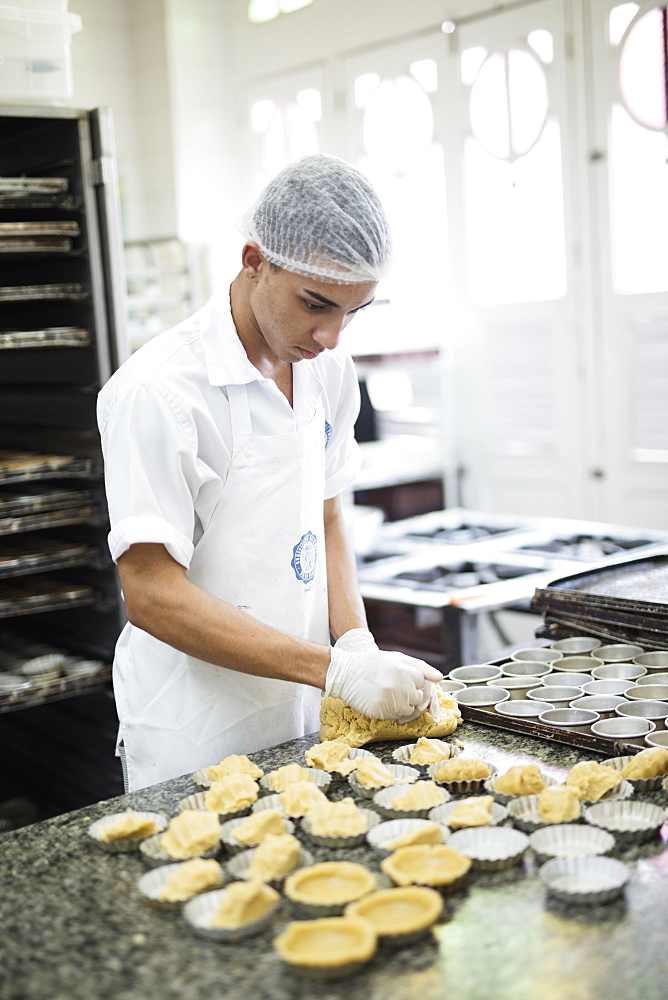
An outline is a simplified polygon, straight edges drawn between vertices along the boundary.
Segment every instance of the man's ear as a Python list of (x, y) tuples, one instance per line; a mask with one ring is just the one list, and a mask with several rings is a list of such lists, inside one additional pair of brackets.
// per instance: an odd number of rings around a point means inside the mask
[(244, 244), (242, 251), (242, 269), (246, 277), (252, 280), (257, 278), (261, 264), (266, 262), (257, 243), (253, 241), (249, 241)]

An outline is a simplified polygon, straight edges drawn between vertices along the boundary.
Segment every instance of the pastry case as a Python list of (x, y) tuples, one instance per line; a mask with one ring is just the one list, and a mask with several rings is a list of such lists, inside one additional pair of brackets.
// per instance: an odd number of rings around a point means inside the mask
[(14, 743), (21, 744), (21, 728), (30, 729), (28, 708), (108, 689), (114, 645), (123, 623), (122, 603), (115, 570), (105, 540), (109, 529), (104, 494), (102, 461), (95, 415), (97, 392), (125, 356), (122, 257), (110, 112), (54, 108), (0, 107), (0, 714), (13, 724), (2, 727), (2, 736), (15, 729)]

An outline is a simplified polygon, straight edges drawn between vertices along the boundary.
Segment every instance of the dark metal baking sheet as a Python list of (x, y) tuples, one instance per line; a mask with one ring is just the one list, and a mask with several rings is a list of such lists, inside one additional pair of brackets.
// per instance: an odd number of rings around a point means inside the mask
[(657, 554), (651, 556), (569, 575), (552, 581), (549, 586), (536, 591), (536, 607), (546, 606), (552, 598), (556, 601), (566, 598), (577, 603), (588, 603), (593, 597), (613, 608), (622, 602), (632, 606), (636, 611), (655, 613), (659, 604), (664, 610), (668, 609), (668, 554)]
[(94, 471), (94, 461), (90, 458), (84, 458), (71, 455), (56, 455), (0, 450), (0, 484), (38, 481), (55, 478), (86, 478), (92, 476)]
[(52, 327), (39, 330), (5, 331), (0, 333), (0, 350), (55, 347), (81, 347), (88, 346), (91, 342), (91, 337), (89, 331), (75, 327)]

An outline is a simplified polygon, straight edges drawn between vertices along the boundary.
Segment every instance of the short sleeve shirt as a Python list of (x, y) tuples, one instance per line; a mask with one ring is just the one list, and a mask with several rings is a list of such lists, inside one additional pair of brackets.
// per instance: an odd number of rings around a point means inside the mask
[(359, 469), (360, 453), (352, 432), (359, 408), (359, 389), (352, 359), (339, 349), (323, 352), (315, 359), (293, 365), (293, 405), (292, 409), (273, 381), (264, 377), (250, 362), (238, 336), (227, 300), (216, 297), (189, 319), (145, 344), (111, 377), (99, 394), (97, 412), (105, 465), (105, 481), (111, 526), (108, 545), (115, 562), (133, 543), (163, 543), (174, 559), (188, 569), (193, 552), (224, 490), (232, 452), (232, 432), (226, 386), (233, 384), (246, 385), (254, 435), (278, 434), (294, 430), (312, 417), (316, 401), (321, 392), (325, 410), (323, 445), (325, 451), (324, 501), (350, 488)]

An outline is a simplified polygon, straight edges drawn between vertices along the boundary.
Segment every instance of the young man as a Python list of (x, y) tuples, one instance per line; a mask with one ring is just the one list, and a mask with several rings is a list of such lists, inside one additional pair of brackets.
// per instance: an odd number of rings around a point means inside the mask
[(368, 180), (350, 165), (333, 157), (312, 155), (286, 168), (270, 183), (246, 217), (241, 269), (231, 285), (229, 302), (214, 299), (190, 319), (146, 344), (117, 371), (100, 393), (98, 408), (111, 524), (110, 551), (117, 562), (129, 620), (118, 641), (114, 665), (114, 686), (128, 789), (133, 790), (219, 761), (226, 754), (250, 752), (318, 730), (321, 691), (344, 700), (357, 710), (377, 718), (414, 718), (429, 705), (439, 673), (424, 662), (395, 652), (380, 652), (368, 630), (342, 511), (341, 494), (351, 486), (359, 464), (352, 430), (360, 402), (352, 359), (333, 350), (353, 316), (372, 301), (376, 285), (389, 263), (390, 243), (385, 214)]

